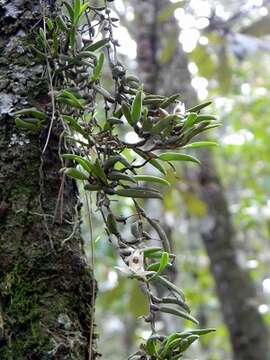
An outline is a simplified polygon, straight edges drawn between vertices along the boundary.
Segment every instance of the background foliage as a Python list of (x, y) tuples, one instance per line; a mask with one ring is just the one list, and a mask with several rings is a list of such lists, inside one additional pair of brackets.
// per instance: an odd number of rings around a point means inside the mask
[[(218, 168), (225, 188), (237, 234), (236, 241), (239, 261), (242, 267), (249, 269), (257, 289), (257, 305), (267, 324), (270, 325), (270, 283), (269, 266), (270, 260), (269, 237), (270, 226), (269, 171), (270, 152), (269, 137), (270, 130), (269, 123), (269, 75), (267, 67), (270, 55), (269, 28), (269, 5), (267, 1), (192, 1), (185, 2), (174, 1), (165, 11), (159, 14), (159, 22), (175, 15), (181, 28), (180, 41), (189, 58), (189, 69), (192, 75), (192, 84), (197, 91), (200, 99), (214, 98), (213, 111), (217, 112), (225, 125), (215, 133), (216, 139), (222, 145), (213, 151)], [(195, 223), (191, 218), (204, 216), (205, 211), (204, 204), (190, 191), (178, 168), (179, 178), (175, 184), (177, 188), (164, 192), (165, 202), (164, 208), (151, 208), (151, 204), (147, 204), (153, 213), (161, 214), (169, 225), (173, 224), (172, 238), (176, 241), (176, 250), (179, 255), (178, 267), (180, 274), (178, 281), (185, 290), (188, 301), (203, 324), (217, 329), (216, 335), (203, 338), (202, 343), (192, 346), (188, 358), (213, 359), (231, 359), (230, 347), (227, 331), (223, 323), (206, 254), (200, 242)], [(96, 252), (105, 258), (99, 268), (98, 278), (101, 284), (98, 305), (101, 345), (105, 358), (116, 359), (125, 359), (117, 350), (126, 346), (128, 352), (132, 346), (147, 334), (137, 317), (144, 314), (143, 298), (135, 283), (128, 285), (132, 287), (129, 292), (123, 282), (112, 268), (115, 264), (116, 259), (111, 249), (98, 239), (104, 237), (103, 229), (96, 228)], [(116, 12), (127, 20), (127, 26), (119, 29), (120, 41), (123, 45), (122, 61), (131, 69), (136, 66), (135, 57), (136, 44), (132, 38), (132, 26), (128, 21), (134, 19), (132, 4), (127, 1), (116, 1)], [(175, 49), (175, 39), (166, 39), (160, 58), (161, 65), (165, 66)], [(129, 214), (130, 204), (128, 200), (119, 211)]]

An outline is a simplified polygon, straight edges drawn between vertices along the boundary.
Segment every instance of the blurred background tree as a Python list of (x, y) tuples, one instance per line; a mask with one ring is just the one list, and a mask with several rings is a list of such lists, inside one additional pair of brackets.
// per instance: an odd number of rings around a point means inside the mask
[[(176, 269), (178, 281), (185, 290), (190, 305), (204, 325), (217, 327), (216, 335), (206, 337), (200, 345), (194, 345), (188, 356), (193, 359), (269, 359), (269, 336), (267, 332), (270, 322), (270, 282), (269, 265), (270, 261), (269, 236), (270, 227), (269, 136), (270, 131), (269, 118), (269, 71), (267, 67), (270, 55), (270, 8), (269, 1), (256, 0), (244, 1), (224, 1), (199, 0), (181, 1), (155, 0), (147, 1), (115, 0), (115, 14), (121, 18), (122, 27), (116, 29), (122, 51), (122, 61), (131, 69), (138, 68), (146, 90), (161, 93), (181, 92), (183, 102), (187, 107), (196, 103), (196, 96), (201, 100), (212, 98), (214, 109), (225, 125), (216, 132), (216, 138), (221, 145), (217, 150), (204, 152), (201, 158), (203, 164), (198, 174), (191, 168), (177, 168), (178, 179), (176, 189), (165, 192), (165, 208), (153, 209), (149, 201), (147, 205), (154, 213), (161, 215), (176, 245), (176, 251), (182, 255)], [(105, 359), (124, 359), (123, 346), (128, 354), (140, 337), (146, 337), (147, 333), (137, 318), (145, 313), (144, 299), (136, 284), (128, 284), (112, 270), (115, 260), (112, 250), (98, 240), (103, 237), (103, 229), (96, 227), (96, 252), (106, 257), (100, 266), (98, 275), (101, 285), (98, 305), (101, 345)], [(127, 215), (131, 209), (128, 200), (120, 210)], [(160, 327), (170, 327), (170, 323), (164, 323), (161, 318)], [(135, 140), (133, 133), (126, 133), (127, 138)]]

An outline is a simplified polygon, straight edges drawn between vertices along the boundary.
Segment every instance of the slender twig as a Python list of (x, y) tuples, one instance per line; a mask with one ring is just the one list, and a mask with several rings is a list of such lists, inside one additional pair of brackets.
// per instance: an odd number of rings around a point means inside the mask
[(48, 145), (50, 138), (53, 125), (55, 117), (55, 98), (53, 85), (53, 81), (51, 71), (51, 69), (48, 57), (48, 52), (46, 44), (46, 23), (45, 10), (45, 6), (42, 6), (43, 16), (43, 28), (45, 40), (44, 47), (44, 51), (46, 59), (46, 65), (49, 82), (49, 94), (51, 98), (52, 111), (50, 123), (48, 132), (45, 144), (43, 149), (42, 152), (44, 154)]
[(93, 235), (93, 231), (91, 215), (91, 205), (92, 201), (90, 196), (90, 202), (86, 191), (84, 191), (85, 201), (86, 203), (87, 215), (89, 227), (89, 237), (91, 252), (91, 257), (92, 279), (92, 284), (91, 305), (91, 317), (90, 321), (89, 342), (89, 351), (88, 349), (89, 356), (89, 360), (92, 360), (92, 350), (93, 338), (94, 318), (95, 296), (96, 289), (95, 278), (95, 259)]

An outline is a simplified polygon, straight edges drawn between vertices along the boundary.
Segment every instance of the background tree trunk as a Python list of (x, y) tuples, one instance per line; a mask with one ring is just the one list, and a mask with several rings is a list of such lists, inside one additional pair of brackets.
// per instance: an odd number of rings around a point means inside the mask
[[(269, 345), (267, 330), (259, 313), (255, 299), (256, 294), (250, 276), (238, 265), (234, 243), (234, 231), (229, 212), (227, 203), (222, 186), (216, 171), (211, 152), (206, 150), (201, 153), (200, 159), (202, 164), (196, 173), (192, 172), (191, 178), (193, 189), (205, 203), (208, 211), (205, 220), (200, 228), (201, 236), (209, 257), (211, 265), (211, 271), (215, 280), (217, 292), (219, 298), (224, 319), (229, 331), (233, 352), (234, 360), (266, 360), (270, 358)], [(157, 16), (160, 11), (171, 4), (168, 0), (148, 0), (139, 2), (133, 1), (136, 25), (133, 29), (137, 44), (139, 72), (145, 85), (146, 90), (152, 93), (170, 94), (175, 93), (180, 93), (183, 101), (187, 107), (196, 104), (196, 95), (191, 85), (190, 75), (188, 70), (186, 57), (178, 41), (178, 27), (173, 17), (162, 23), (158, 23)], [(160, 55), (165, 45), (169, 41), (173, 43), (174, 51), (164, 65), (160, 64)]]
[(56, 120), (48, 147), (44, 155), (41, 154), (47, 136), (48, 126), (39, 133), (30, 135), (16, 129), (13, 114), (15, 110), (33, 106), (44, 109), (47, 114), (47, 126), (50, 121), (50, 99), (43, 68), (35, 63), (35, 59), (26, 51), (29, 41), (28, 36), (34, 26), (42, 26), (40, 2), (21, 0), (15, 1), (3, 0), (0, 5), (0, 25), (1, 29), (0, 42), (0, 168), (0, 240), (0, 359), (85, 359), (89, 357), (88, 352), (92, 309), (91, 305), (93, 282), (92, 274), (85, 261), (83, 246), (78, 226), (70, 240), (63, 242), (73, 231), (78, 209), (78, 196), (75, 182), (67, 181), (63, 193), (63, 220), (52, 221), (61, 184), (59, 172), (61, 165), (58, 154), (61, 127)]

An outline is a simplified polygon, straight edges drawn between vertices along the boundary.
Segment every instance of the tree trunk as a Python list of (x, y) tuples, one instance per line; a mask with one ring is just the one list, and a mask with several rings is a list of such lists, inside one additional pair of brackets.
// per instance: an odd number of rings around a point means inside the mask
[[(257, 309), (255, 298), (256, 294), (250, 277), (237, 263), (234, 241), (234, 231), (223, 189), (219, 180), (212, 157), (211, 152), (205, 150), (200, 156), (202, 164), (198, 171), (192, 175), (194, 189), (205, 203), (208, 210), (206, 218), (208, 226), (200, 226), (201, 236), (210, 260), (212, 273), (214, 277), (224, 319), (229, 331), (233, 352), (234, 360), (266, 360), (270, 359), (269, 341), (266, 327)], [(136, 24), (134, 31), (138, 47), (138, 66), (147, 90), (154, 93), (181, 93), (182, 100), (188, 107), (196, 104), (196, 95), (191, 85), (191, 80), (187, 65), (187, 59), (178, 41), (172, 55), (162, 67), (159, 61), (161, 50), (166, 42), (178, 40), (178, 29), (175, 19), (172, 17), (167, 21), (161, 24), (157, 22), (157, 15), (161, 10), (170, 5), (168, 0), (149, 0), (138, 3), (134, 1)]]
[[(56, 120), (46, 152), (42, 156), (42, 151), (47, 136), (50, 119), (51, 103), (42, 66), (35, 64), (35, 60), (26, 49), (29, 43), (28, 37), (34, 26), (42, 26), (40, 2), (23, 0), (2, 0), (0, 6), (0, 48), (1, 52), (0, 65), (0, 244), (0, 358), (4, 360), (19, 359), (89, 359), (88, 351), (90, 338), (93, 291), (94, 282), (91, 271), (86, 263), (79, 228), (74, 225), (79, 210), (78, 195), (75, 182), (67, 181), (63, 193), (62, 222), (59, 216), (53, 221), (58, 196), (61, 185), (59, 151), (59, 136), (62, 130), (60, 123)], [(14, 120), (14, 111), (33, 106), (44, 109), (48, 116), (46, 127), (36, 134), (24, 133), (16, 128)]]

